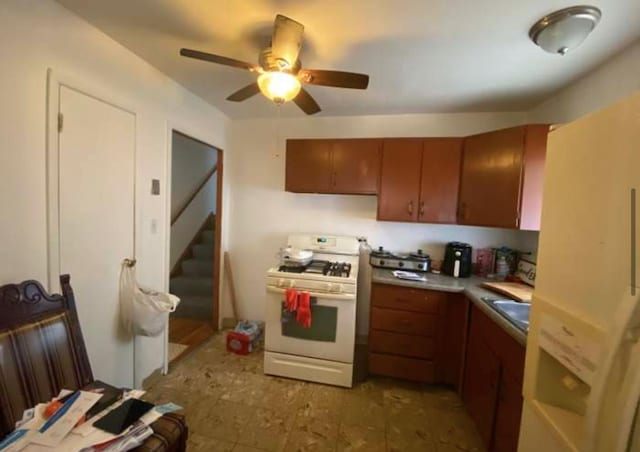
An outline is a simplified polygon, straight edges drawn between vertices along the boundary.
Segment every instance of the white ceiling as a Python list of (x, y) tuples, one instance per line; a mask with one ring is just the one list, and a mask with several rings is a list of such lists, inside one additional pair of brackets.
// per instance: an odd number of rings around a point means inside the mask
[[(567, 0), (242, 0), (223, 1), (202, 0), (111, 0), (107, 1), (57, 0), (192, 91), (233, 118), (273, 116), (277, 108), (261, 95), (241, 103), (227, 102), (224, 97), (255, 80), (253, 73), (180, 57), (178, 53), (182, 46), (256, 63), (259, 49), (268, 43), (274, 17), (278, 12), (305, 24), (305, 37), (300, 58), (304, 67), (368, 73), (371, 77), (368, 90), (362, 91), (312, 86), (307, 88), (324, 110), (318, 115), (346, 115), (478, 111), (524, 111), (535, 105), (563, 86), (587, 72), (640, 37), (640, 0), (588, 0), (604, 12), (600, 24), (581, 47), (563, 57), (547, 54), (528, 40), (528, 30), (537, 19), (551, 11), (576, 4)], [(293, 104), (281, 106), (282, 116), (304, 116)]]

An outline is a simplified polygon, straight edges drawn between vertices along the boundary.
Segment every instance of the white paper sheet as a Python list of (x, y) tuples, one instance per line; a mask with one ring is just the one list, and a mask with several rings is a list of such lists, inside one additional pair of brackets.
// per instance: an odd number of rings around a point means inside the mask
[(44, 432), (34, 436), (32, 443), (50, 448), (58, 446), (81, 418), (102, 396), (102, 394), (82, 391), (80, 391), (80, 395), (76, 401), (71, 405), (67, 412), (63, 415)]
[[(130, 398), (138, 398), (144, 395), (145, 391), (139, 390), (132, 390), (125, 394), (122, 400), (116, 403), (88, 421), (84, 424), (72, 429), (58, 444), (52, 447), (43, 445), (42, 441), (34, 442), (24, 445), (28, 441), (21, 441), (20, 448), (14, 447), (1, 451), (4, 452), (76, 452), (88, 447), (116, 438), (119, 435), (114, 435), (96, 428), (92, 424), (98, 419), (116, 407), (124, 401)], [(28, 427), (34, 430), (30, 432), (31, 438), (45, 436), (37, 431), (45, 422), (42, 413), (47, 404), (39, 404), (37, 407), (35, 417), (28, 422)], [(148, 425), (162, 416), (162, 414), (153, 408), (139, 420)], [(49, 429), (45, 434), (56, 427), (57, 423), (63, 420), (64, 417), (68, 415), (81, 399), (80, 397), (64, 416)], [(85, 393), (95, 396), (95, 401), (89, 405), (83, 413), (91, 407), (103, 395), (94, 393)], [(73, 422), (72, 427), (73, 427), (81, 415)], [(122, 434), (124, 435), (129, 429)]]

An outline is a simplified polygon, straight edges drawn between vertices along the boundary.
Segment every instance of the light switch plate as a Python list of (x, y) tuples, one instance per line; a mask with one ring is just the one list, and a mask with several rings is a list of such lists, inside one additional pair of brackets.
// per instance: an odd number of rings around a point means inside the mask
[(152, 179), (151, 192), (152, 195), (160, 195), (160, 180), (158, 179)]

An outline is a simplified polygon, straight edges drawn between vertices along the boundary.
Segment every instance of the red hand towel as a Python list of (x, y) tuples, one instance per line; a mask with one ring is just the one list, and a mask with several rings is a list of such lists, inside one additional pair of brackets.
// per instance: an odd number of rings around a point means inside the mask
[(297, 316), (295, 320), (305, 328), (311, 328), (311, 295), (307, 292), (301, 292), (299, 295)]
[(295, 312), (298, 308), (298, 291), (290, 288), (291, 289), (286, 289), (285, 294), (285, 308), (290, 312)]

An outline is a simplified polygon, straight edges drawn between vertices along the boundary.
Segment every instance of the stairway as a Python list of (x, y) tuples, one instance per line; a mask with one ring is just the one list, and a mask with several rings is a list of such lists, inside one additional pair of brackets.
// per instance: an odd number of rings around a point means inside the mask
[(189, 257), (179, 263), (180, 268), (176, 275), (170, 278), (170, 292), (179, 297), (181, 301), (172, 317), (211, 322), (213, 310), (213, 277), (214, 239), (213, 220), (207, 225), (199, 234), (199, 238), (191, 246), (189, 252), (184, 254)]

